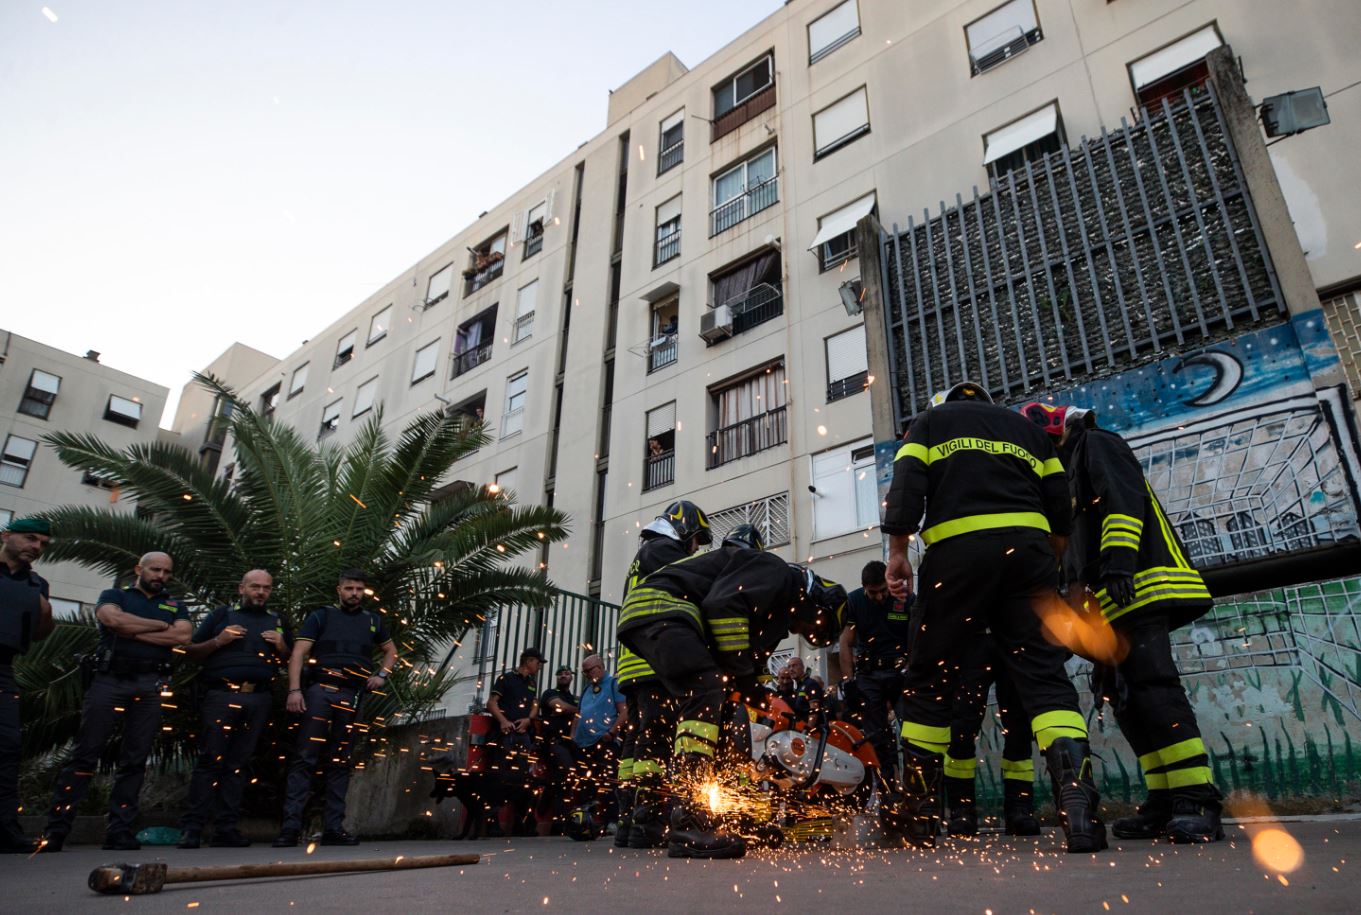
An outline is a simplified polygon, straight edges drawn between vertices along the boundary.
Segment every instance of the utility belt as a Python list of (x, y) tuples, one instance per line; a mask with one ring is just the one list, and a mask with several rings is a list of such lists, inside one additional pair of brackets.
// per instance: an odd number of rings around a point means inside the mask
[(905, 664), (905, 657), (863, 658), (857, 661), (855, 667), (857, 673), (869, 673), (887, 670), (898, 670)]
[(361, 690), (367, 683), (368, 675), (352, 674), (331, 669), (320, 669), (310, 668), (304, 672), (303, 682), (304, 688), (314, 685), (319, 685), (339, 689)]
[(100, 646), (94, 652), (82, 656), (79, 661), (79, 666), (82, 688), (88, 690), (97, 674), (107, 675), (119, 678), (131, 678), (149, 674), (155, 674), (168, 677), (172, 672), (172, 662), (121, 657), (117, 656), (112, 647)]

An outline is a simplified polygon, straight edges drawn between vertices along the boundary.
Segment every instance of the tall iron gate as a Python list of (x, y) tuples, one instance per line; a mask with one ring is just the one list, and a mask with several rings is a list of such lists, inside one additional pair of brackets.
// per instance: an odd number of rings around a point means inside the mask
[(502, 672), (515, 667), (521, 651), (530, 646), (539, 648), (546, 657), (544, 668), (550, 675), (541, 678), (541, 687), (551, 682), (551, 673), (560, 665), (567, 665), (579, 671), (581, 661), (587, 654), (598, 653), (605, 659), (608, 672), (613, 673), (615, 665), (615, 633), (620, 606), (591, 597), (559, 590), (550, 606), (540, 608), (520, 606), (502, 609), (489, 614), (481, 629), (476, 660), (478, 669), (476, 707), (481, 708), (485, 703), (496, 677)]
[(1135, 124), (1122, 119), (1121, 129), (1044, 156), (990, 183), (990, 192), (946, 206), (880, 239), (895, 411), (898, 425), (924, 407), (933, 392), (968, 377), (981, 383), (1000, 399), (1018, 399), (1031, 391), (1105, 375), (1181, 349), (1285, 318), (1283, 300), (1217, 99), (1209, 90), (1164, 103), (1158, 112), (1141, 111)]

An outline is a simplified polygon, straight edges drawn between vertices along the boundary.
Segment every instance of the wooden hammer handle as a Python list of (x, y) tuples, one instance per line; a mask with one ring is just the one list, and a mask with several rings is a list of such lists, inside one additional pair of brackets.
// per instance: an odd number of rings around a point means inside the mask
[(167, 868), (165, 884), (200, 882), (374, 871), (387, 871), (477, 864), (481, 857), (476, 854), (452, 854), (448, 855), (348, 860), (311, 860), (292, 862), (211, 866), (171, 866)]

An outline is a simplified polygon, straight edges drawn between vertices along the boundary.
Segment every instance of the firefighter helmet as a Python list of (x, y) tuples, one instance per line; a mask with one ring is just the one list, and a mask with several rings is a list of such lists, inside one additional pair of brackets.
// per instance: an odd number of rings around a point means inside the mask
[(675, 538), (684, 543), (696, 537), (701, 545), (712, 544), (712, 535), (707, 515), (695, 503), (685, 500), (680, 500), (671, 504), (657, 520), (668, 522), (675, 532)]
[(764, 540), (759, 530), (751, 524), (741, 524), (736, 527), (725, 536), (722, 542), (721, 546), (735, 546), (760, 551), (765, 549)]
[(949, 402), (962, 401), (969, 401), (993, 403), (991, 396), (983, 386), (975, 382), (966, 380), (958, 383), (946, 390), (939, 391), (930, 398), (930, 406), (935, 407)]
[(1035, 401), (1026, 404), (1020, 408), (1021, 414), (1041, 428), (1056, 441), (1062, 438), (1067, 427), (1080, 425), (1090, 428), (1095, 426), (1096, 416), (1094, 411), (1068, 405), (1055, 405)]
[(818, 576), (810, 569), (795, 565), (805, 576), (803, 589), (809, 600), (801, 601), (794, 620), (800, 624), (799, 633), (814, 647), (825, 647), (834, 643), (842, 631), (847, 600), (847, 592), (841, 585)]

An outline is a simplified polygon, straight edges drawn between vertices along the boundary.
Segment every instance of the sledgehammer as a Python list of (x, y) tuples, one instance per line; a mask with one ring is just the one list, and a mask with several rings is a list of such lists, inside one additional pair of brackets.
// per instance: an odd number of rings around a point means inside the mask
[(478, 864), (480, 856), (475, 854), (444, 855), (413, 857), (399, 856), (389, 859), (366, 859), (343, 861), (314, 861), (217, 866), (170, 866), (162, 862), (104, 865), (93, 870), (87, 879), (90, 889), (100, 894), (119, 895), (139, 895), (159, 893), (166, 884), (219, 881), (376, 871), (385, 871)]

